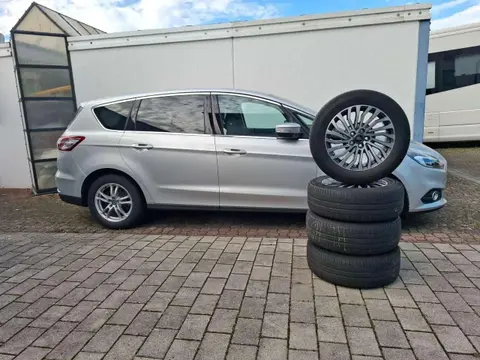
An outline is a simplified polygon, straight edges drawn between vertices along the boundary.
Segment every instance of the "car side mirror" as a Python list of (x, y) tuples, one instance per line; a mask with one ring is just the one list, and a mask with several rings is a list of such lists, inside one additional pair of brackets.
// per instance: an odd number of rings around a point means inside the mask
[(302, 133), (302, 130), (300, 125), (296, 123), (284, 123), (286, 124), (277, 125), (275, 129), (277, 139), (294, 140), (296, 140), (300, 138)]

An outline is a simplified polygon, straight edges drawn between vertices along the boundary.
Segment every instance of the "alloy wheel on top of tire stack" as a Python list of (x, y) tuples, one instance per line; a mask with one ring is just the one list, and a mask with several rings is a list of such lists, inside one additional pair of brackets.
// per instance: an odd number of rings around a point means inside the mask
[(397, 278), (400, 270), (400, 253), (398, 246), (401, 235), (401, 222), (399, 216), (404, 206), (404, 190), (402, 184), (392, 178), (385, 178), (366, 185), (347, 185), (334, 180), (325, 175), (311, 181), (308, 186), (308, 201), (310, 209), (307, 214), (306, 224), (308, 240), (307, 258), (310, 269), (320, 278), (338, 285), (359, 288), (372, 288), (389, 284)]

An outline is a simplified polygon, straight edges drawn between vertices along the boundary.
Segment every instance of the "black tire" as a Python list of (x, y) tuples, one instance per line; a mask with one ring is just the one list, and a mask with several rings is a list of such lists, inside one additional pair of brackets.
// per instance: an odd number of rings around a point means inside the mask
[[(410, 141), (410, 127), (407, 116), (399, 104), (389, 97), (384, 94), (375, 91), (367, 90), (355, 90), (340, 95), (328, 102), (318, 113), (312, 126), (310, 133), (310, 147), (313, 158), (321, 170), (326, 174), (339, 181), (350, 184), (366, 184), (390, 175), (400, 164), (406, 155)], [(355, 170), (347, 169), (330, 158), (325, 142), (330, 121), (336, 117), (336, 115), (350, 107), (357, 106), (372, 106), (380, 110), (390, 118), (394, 129), (395, 137), (395, 141), (391, 150), (386, 156), (386, 158), (377, 165), (368, 169), (359, 169)], [(358, 135), (356, 129), (351, 129), (354, 136)], [(358, 141), (362, 142), (363, 135), (361, 135)], [(337, 137), (337, 140), (346, 138)], [(355, 140), (352, 136), (351, 140)]]
[(310, 268), (315, 275), (324, 280), (333, 284), (347, 287), (364, 289), (381, 287), (392, 283), (399, 276), (401, 259), (400, 252), (398, 247), (392, 251), (381, 255), (369, 256), (353, 256), (334, 253), (315, 246), (309, 241), (307, 244), (307, 260)]
[[(95, 219), (97, 221), (104, 226), (111, 229), (124, 229), (136, 226), (140, 221), (145, 213), (146, 205), (144, 198), (137, 186), (128, 179), (126, 177), (114, 174), (106, 175), (100, 177), (93, 182), (88, 191), (88, 206), (92, 215)], [(117, 222), (109, 221), (100, 215), (95, 205), (95, 195), (98, 189), (107, 183), (119, 184), (128, 191), (132, 200), (132, 207), (130, 213), (126, 219)]]
[(340, 187), (341, 184), (326, 176), (322, 176), (315, 179), (311, 180), (308, 186), (308, 203), (310, 210), (319, 216), (333, 220), (361, 223), (370, 222), (378, 222), (393, 221), (402, 213), (404, 205), (404, 189), (402, 184), (397, 180), (390, 178), (383, 178), (375, 183), (382, 186), (365, 188), (363, 187)]
[(398, 245), (401, 235), (401, 223), (400, 218), (389, 222), (373, 223), (361, 223), (341, 222), (327, 219), (320, 217), (309, 211), (306, 220), (306, 226), (308, 238), (313, 244), (324, 249), (337, 253), (351, 255), (376, 255), (385, 253), (394, 250)]

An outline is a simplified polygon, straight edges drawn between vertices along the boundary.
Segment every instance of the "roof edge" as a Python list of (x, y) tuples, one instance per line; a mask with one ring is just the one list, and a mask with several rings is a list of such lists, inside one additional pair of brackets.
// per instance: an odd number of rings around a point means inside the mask
[(470, 24), (452, 27), (434, 31), (433, 30), (430, 35), (432, 39), (433, 38), (448, 36), (464, 33), (473, 32), (480, 30), (480, 22), (475, 22), (477, 23), (472, 23)]
[(273, 34), (310, 31), (346, 27), (351, 27), (402, 22), (430, 20), (430, 4), (419, 4), (405, 6), (342, 12), (326, 14), (309, 15), (274, 19), (237, 22), (210, 25), (190, 26), (166, 29), (134, 31), (68, 38), (70, 51), (89, 49), (113, 47), (144, 45), (160, 43), (193, 41), (240, 37), (259, 36)]

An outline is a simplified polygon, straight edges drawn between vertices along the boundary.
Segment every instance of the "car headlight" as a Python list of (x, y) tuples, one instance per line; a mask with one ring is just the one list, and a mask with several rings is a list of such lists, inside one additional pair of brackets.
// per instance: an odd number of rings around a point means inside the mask
[(430, 168), (439, 169), (444, 169), (445, 165), (445, 164), (435, 157), (433, 155), (427, 154), (412, 150), (409, 150), (407, 154), (408, 156), (419, 164), (426, 167)]

